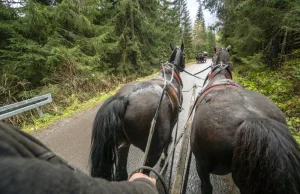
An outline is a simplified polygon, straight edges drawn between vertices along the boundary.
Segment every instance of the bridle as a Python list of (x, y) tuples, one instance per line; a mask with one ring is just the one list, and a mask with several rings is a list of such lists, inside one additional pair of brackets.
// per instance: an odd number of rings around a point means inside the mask
[(175, 69), (176, 65), (173, 63), (167, 62), (166, 63), (162, 65), (165, 67), (161, 70), (161, 72), (166, 73), (165, 69), (166, 70), (172, 71), (172, 77), (175, 78), (175, 79), (179, 85), (179, 86), (183, 87), (183, 83), (181, 77), (179, 75), (179, 71), (178, 71), (176, 67)]
[(203, 86), (207, 85), (210, 80), (211, 80), (217, 75), (221, 72), (225, 70), (226, 70), (228, 76), (225, 75), (226, 78), (228, 79), (232, 79), (232, 74), (230, 70), (230, 63), (226, 64), (222, 62), (220, 64), (212, 65), (212, 70), (211, 68), (210, 74), (209, 72), (204, 81), (204, 82)]
[[(185, 54), (183, 50), (181, 50), (182, 52), (180, 57), (180, 61), (178, 66), (175, 62), (177, 54), (177, 50), (180, 48), (175, 48), (171, 57), (169, 61), (163, 64), (163, 68), (162, 70), (165, 74), (164, 66), (167, 69), (172, 69), (172, 76), (171, 80), (174, 77), (180, 86), (183, 87), (183, 83), (180, 76), (180, 70), (181, 72), (184, 68), (185, 64), (184, 65), (185, 59)], [(171, 59), (174, 58), (174, 60)], [(175, 53), (175, 57), (174, 55)]]
[(173, 52), (175, 53), (176, 52), (175, 57), (174, 55), (174, 60), (171, 60), (172, 57), (173, 59), (173, 53), (168, 63), (170, 63), (176, 67), (178, 68), (179, 66), (179, 71), (183, 71), (181, 70), (185, 68), (185, 63), (184, 65), (185, 61), (185, 53), (186, 52), (182, 51), (182, 58), (180, 55), (180, 63), (178, 65), (176, 64), (175, 63), (177, 52), (175, 51), (180, 48), (175, 48)]

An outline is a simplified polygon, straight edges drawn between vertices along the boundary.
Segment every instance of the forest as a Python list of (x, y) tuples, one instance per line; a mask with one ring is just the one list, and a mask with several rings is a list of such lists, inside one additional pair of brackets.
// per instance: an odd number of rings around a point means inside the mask
[[(138, 77), (149, 75), (160, 69), (161, 63), (167, 61), (170, 54), (170, 43), (179, 45), (183, 41), (185, 45), (187, 58), (194, 58), (196, 50), (210, 49), (212, 53), (215, 42), (214, 31), (205, 29), (202, 9), (200, 9), (197, 19), (198, 29), (193, 32), (186, 0), (161, 1), (153, 0), (63, 0), (59, 1), (35, 0), (16, 2), (7, 0), (0, 3), (0, 69), (1, 75), (0, 98), (0, 105), (8, 104), (42, 94), (50, 92), (55, 100), (55, 105), (46, 107), (51, 114), (57, 114), (66, 107), (71, 106), (76, 101), (84, 101), (115, 88), (117, 84), (132, 80)], [(10, 118), (8, 122), (20, 125), (25, 119), (22, 115)], [(199, 44), (193, 43), (193, 37), (198, 40)]]
[(290, 128), (298, 137), (299, 143), (300, 119), (300, 20), (299, 16), (300, 12), (300, 2), (297, 0), (203, 0), (204, 7), (215, 13), (219, 20), (214, 27), (218, 29), (220, 41), (223, 45), (232, 45), (231, 59), (234, 67), (235, 79), (251, 90), (257, 91), (269, 97), (285, 114)]
[[(166, 62), (170, 54), (169, 44), (173, 43), (177, 45), (184, 41), (187, 61), (194, 60), (196, 53), (206, 50), (212, 57), (214, 45), (223, 46), (232, 45), (231, 61), (234, 67), (234, 78), (249, 89), (257, 91), (271, 98), (286, 115), (291, 130), (296, 134), (300, 131), (300, 19), (300, 4), (298, 0), (197, 0), (198, 6), (196, 20), (192, 22), (187, 5), (187, 0), (28, 0), (24, 1), (0, 0), (0, 106), (12, 103), (46, 93), (51, 93), (55, 103), (45, 106), (49, 115), (60, 115), (68, 107), (78, 108), (81, 102), (86, 101), (116, 88), (118, 84), (130, 81), (140, 77), (151, 75), (159, 70), (162, 62)], [(4, 121), (20, 126), (31, 122), (36, 113), (32, 112), (10, 118)], [(206, 26), (203, 14), (204, 8), (217, 16), (217, 22), (212, 26)]]

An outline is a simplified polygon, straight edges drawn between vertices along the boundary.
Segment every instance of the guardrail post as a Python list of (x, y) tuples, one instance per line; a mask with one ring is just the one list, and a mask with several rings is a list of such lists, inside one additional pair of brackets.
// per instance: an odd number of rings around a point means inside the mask
[(43, 115), (43, 111), (39, 108), (41, 107), (37, 107), (36, 109), (38, 113), (38, 114), (41, 118)]

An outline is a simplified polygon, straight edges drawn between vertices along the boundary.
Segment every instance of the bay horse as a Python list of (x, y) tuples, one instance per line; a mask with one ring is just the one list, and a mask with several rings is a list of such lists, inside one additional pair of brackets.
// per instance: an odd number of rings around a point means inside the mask
[[(163, 151), (167, 155), (168, 146), (171, 140), (172, 130), (177, 120), (182, 101), (182, 81), (179, 75), (185, 67), (185, 62), (184, 45), (175, 48), (171, 43), (172, 54), (168, 62), (164, 66), (165, 71), (162, 71), (155, 77), (143, 82), (133, 82), (126, 84), (118, 90), (116, 94), (105, 101), (98, 111), (94, 120), (92, 136), (90, 159), (91, 165), (91, 176), (104, 178), (108, 180), (117, 181), (126, 180), (128, 176), (127, 169), (127, 159), (130, 145), (132, 144), (144, 152), (145, 150), (152, 120), (160, 100), (164, 85), (164, 76), (169, 80), (174, 76), (165, 93), (162, 99), (161, 106), (159, 110), (155, 128), (146, 163), (145, 165), (151, 167), (155, 166)], [(171, 69), (174, 64), (174, 71)]]
[(207, 84), (196, 104), (195, 114), (192, 126), (191, 137), (191, 149), (196, 159), (196, 166), (198, 174), (201, 180), (201, 188), (202, 194), (212, 194), (212, 186), (210, 180), (210, 174), (225, 175), (231, 172), (233, 180), (242, 194), (300, 194), (300, 149), (289, 130), (286, 121), (285, 116), (270, 99), (259, 93), (245, 89), (238, 83), (232, 80), (229, 61), (230, 57), (229, 54), (230, 46), (225, 49), (219, 49), (215, 48), (215, 53), (211, 72), (208, 76), (207, 80)]

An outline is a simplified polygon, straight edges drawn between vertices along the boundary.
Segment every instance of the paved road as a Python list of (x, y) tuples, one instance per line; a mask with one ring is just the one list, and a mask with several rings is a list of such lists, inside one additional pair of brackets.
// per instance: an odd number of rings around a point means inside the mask
[[(34, 135), (52, 149), (56, 153), (61, 156), (73, 165), (88, 173), (89, 166), (88, 160), (90, 147), (90, 139), (93, 120), (97, 111), (102, 103), (101, 103), (87, 110), (74, 115), (68, 118), (56, 122), (44, 130), (35, 134)], [(184, 98), (183, 106), (184, 110), (180, 113), (179, 126), (179, 131), (182, 131), (187, 119), (191, 96), (191, 92), (190, 90), (195, 82), (198, 86), (202, 86), (203, 81), (190, 76), (184, 73), (181, 73), (181, 77), (183, 81), (184, 85), (183, 91), (190, 91), (188, 92), (184, 92)], [(214, 194), (237, 194), (239, 193), (233, 183), (230, 175), (221, 177), (213, 175), (211, 178), (214, 189)], [(190, 173), (188, 180), (188, 185), (186, 193), (201, 193), (200, 188), (200, 181), (196, 171), (194, 158), (192, 158)], [(128, 173), (142, 165), (143, 153), (132, 145), (131, 145), (128, 166)], [(195, 73), (209, 66), (211, 62), (209, 59), (206, 63), (187, 66), (186, 70), (192, 73)], [(179, 144), (177, 147), (175, 154), (175, 160), (172, 177), (174, 177), (176, 167), (181, 145)], [(168, 180), (170, 175), (170, 164), (169, 168), (164, 175), (164, 179)], [(209, 70), (197, 75), (202, 78), (205, 78)], [(157, 164), (155, 168), (159, 169)], [(196, 91), (200, 91), (200, 87)]]

